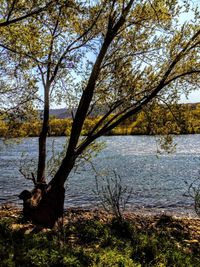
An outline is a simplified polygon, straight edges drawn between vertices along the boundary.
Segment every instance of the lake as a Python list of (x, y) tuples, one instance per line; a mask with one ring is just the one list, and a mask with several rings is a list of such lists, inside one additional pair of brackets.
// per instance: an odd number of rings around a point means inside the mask
[[(96, 207), (98, 203), (98, 199), (93, 192), (96, 187), (95, 178), (97, 172), (100, 185), (105, 175), (112, 177), (114, 171), (119, 174), (122, 180), (122, 184), (132, 188), (132, 196), (128, 208), (133, 210), (144, 211), (151, 211), (172, 212), (184, 214), (194, 215), (192, 198), (188, 197), (187, 191), (188, 187), (185, 182), (191, 183), (199, 177), (200, 163), (200, 135), (184, 135), (173, 138), (176, 145), (176, 151), (170, 154), (166, 153), (160, 154), (157, 153), (157, 138), (150, 136), (115, 136), (103, 137), (99, 140), (105, 144), (105, 148), (89, 163), (79, 166), (75, 173), (72, 173), (66, 185), (66, 193), (65, 208), (70, 207)], [(25, 189), (30, 189), (32, 185), (30, 181), (25, 180), (19, 171), (19, 164), (22, 153), (29, 153), (25, 156), (33, 159), (37, 157), (38, 138), (25, 138), (21, 143), (17, 144), (5, 145), (0, 139), (0, 203), (13, 202), (20, 205), (21, 203), (17, 197), (20, 192)], [(51, 144), (54, 139), (55, 150), (60, 151), (65, 141), (65, 137), (58, 137), (54, 138), (48, 138), (49, 150), (51, 152)]]

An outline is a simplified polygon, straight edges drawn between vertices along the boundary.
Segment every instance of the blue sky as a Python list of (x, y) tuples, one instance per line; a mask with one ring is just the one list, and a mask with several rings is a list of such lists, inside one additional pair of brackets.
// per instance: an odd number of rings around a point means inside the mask
[[(187, 98), (183, 95), (182, 96), (180, 102), (183, 103), (191, 103), (200, 102), (200, 86), (199, 84), (199, 89), (196, 90), (191, 92)], [(191, 12), (187, 13), (184, 13), (181, 17), (181, 22), (185, 23), (183, 22), (190, 20), (191, 20), (192, 14)], [(200, 0), (190, 0), (191, 2), (192, 3), (200, 8)]]
[(187, 98), (183, 95), (181, 98), (180, 103), (193, 103), (200, 102), (200, 89), (195, 91), (194, 91), (189, 94), (188, 98)]

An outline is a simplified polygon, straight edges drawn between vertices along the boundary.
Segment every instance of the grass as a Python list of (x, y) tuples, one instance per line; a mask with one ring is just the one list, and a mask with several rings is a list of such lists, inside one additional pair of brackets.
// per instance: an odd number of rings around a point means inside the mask
[(175, 266), (186, 267), (193, 266), (200, 266), (199, 226), (199, 220), (193, 227), (189, 222), (163, 215), (159, 217), (145, 217), (137, 216), (133, 219), (127, 218), (121, 221), (103, 214), (98, 215), (91, 212), (80, 212), (71, 213), (66, 216), (64, 225), (58, 230), (41, 229), (30, 224), (24, 223), (20, 217), (20, 213), (11, 211), (5, 212), (0, 215), (0, 266), (27, 266), (61, 266), (71, 267), (88, 266), (107, 267), (158, 266), (162, 267)]

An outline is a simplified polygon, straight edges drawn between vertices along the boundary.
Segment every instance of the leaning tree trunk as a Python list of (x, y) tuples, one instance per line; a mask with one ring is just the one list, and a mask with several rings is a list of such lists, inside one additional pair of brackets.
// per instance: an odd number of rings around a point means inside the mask
[[(36, 186), (32, 192), (24, 191), (19, 196), (24, 202), (24, 207), (23, 211), (26, 218), (34, 222), (47, 227), (53, 227), (56, 221), (63, 216), (64, 198), (64, 184), (75, 163), (76, 158), (81, 151), (81, 149), (77, 149), (79, 140), (84, 122), (87, 116), (94, 92), (96, 83), (101, 69), (101, 65), (112, 41), (113, 41), (119, 30), (124, 24), (134, 0), (130, 0), (126, 7), (125, 6), (118, 20), (116, 21), (109, 17), (107, 33), (92, 70), (86, 87), (82, 94), (72, 126), (67, 152), (55, 176), (47, 186), (44, 182), (43, 184), (45, 170), (46, 148), (46, 139), (48, 127), (49, 115), (49, 91), (51, 79), (49, 81), (50, 69), (50, 63), (48, 63), (49, 68), (47, 73), (48, 81), (45, 88), (45, 102), (43, 126), (42, 132), (41, 134), (39, 151), (40, 155), (38, 167), (38, 174)], [(52, 50), (50, 49), (49, 59), (51, 59), (51, 54)], [(89, 144), (91, 143), (92, 139), (91, 137)]]

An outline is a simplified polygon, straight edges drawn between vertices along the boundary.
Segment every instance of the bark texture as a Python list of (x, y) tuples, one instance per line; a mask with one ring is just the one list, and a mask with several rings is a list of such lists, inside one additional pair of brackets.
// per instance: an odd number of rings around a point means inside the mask
[(34, 223), (44, 227), (51, 228), (63, 217), (64, 205), (65, 190), (63, 186), (55, 186), (51, 187), (47, 192), (46, 185), (42, 184), (36, 186), (32, 191), (24, 190), (18, 197), (23, 200), (23, 211), (24, 217), (28, 220), (32, 221)]

